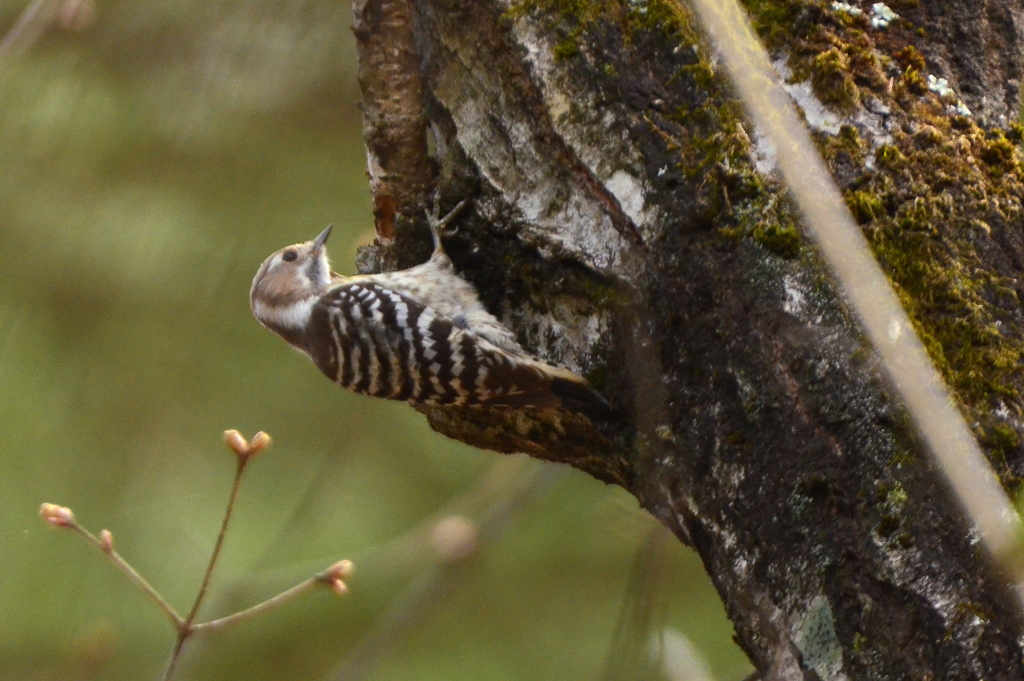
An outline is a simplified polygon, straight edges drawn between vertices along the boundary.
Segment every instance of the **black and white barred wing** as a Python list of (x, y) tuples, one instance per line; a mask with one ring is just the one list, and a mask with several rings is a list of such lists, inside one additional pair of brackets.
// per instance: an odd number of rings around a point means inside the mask
[(413, 299), (372, 280), (360, 280), (338, 284), (331, 288), (313, 307), (308, 339), (308, 352), (322, 372), (339, 385), (360, 393), (419, 404), (501, 404), (558, 406), (562, 400), (551, 392), (552, 377), (541, 367), (513, 356)]

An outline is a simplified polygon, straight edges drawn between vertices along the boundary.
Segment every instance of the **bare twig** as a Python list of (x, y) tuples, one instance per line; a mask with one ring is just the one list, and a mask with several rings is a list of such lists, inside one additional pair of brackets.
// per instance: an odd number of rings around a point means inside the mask
[(225, 433), (225, 443), (236, 453), (237, 465), (234, 481), (217, 539), (201, 584), (191, 610), (184, 618), (126, 561), (113, 548), (113, 535), (107, 530), (101, 530), (99, 537), (95, 536), (79, 524), (70, 508), (44, 502), (40, 509), (40, 516), (51, 526), (73, 529), (100, 551), (166, 614), (177, 632), (176, 639), (161, 679), (167, 681), (172, 677), (186, 640), (195, 633), (219, 629), (254, 616), (286, 602), (317, 585), (326, 585), (339, 595), (343, 595), (349, 591), (345, 581), (354, 571), (351, 561), (342, 560), (285, 591), (245, 610), (197, 625), (194, 621), (207, 594), (212, 575), (220, 554), (240, 487), (241, 478), (250, 459), (271, 443), (266, 433), (258, 432), (251, 442), (246, 441), (237, 431), (230, 430)]
[[(193, 623), (208, 591), (209, 584), (223, 544), (240, 486), (242, 476), (249, 460), (249, 456), (238, 454), (235, 475), (231, 491), (214, 548), (211, 554), (203, 579), (191, 608), (184, 620), (179, 626), (176, 641), (168, 660), (162, 679), (166, 681), (171, 678), (185, 642), (194, 631)], [(232, 444), (229, 438), (229, 446)]]
[(186, 627), (192, 624), (208, 591), (210, 581), (221, 551), (240, 487), (241, 479), (248, 461), (248, 457), (239, 457), (233, 484), (215, 545), (210, 557), (205, 574), (192, 607), (185, 619)]
[(108, 557), (113, 564), (137, 587), (166, 614), (176, 629), (180, 629), (184, 620), (164, 598), (126, 561), (113, 549), (112, 536), (107, 530), (101, 532), (102, 539), (98, 538), (78, 523), (69, 509), (52, 504), (43, 504), (40, 510), (40, 514), (47, 523), (60, 527), (66, 527), (75, 531), (88, 542)]
[[(446, 595), (453, 564), (438, 567), (435, 563), (438, 554), (431, 545), (437, 530), (446, 520), (458, 517), (478, 518), (480, 532), (489, 531), (497, 525), (485, 520), (492, 517), (492, 509), (503, 504), (526, 488), (530, 495), (537, 495), (540, 485), (552, 484), (554, 477), (535, 482), (541, 464), (526, 457), (500, 457), (463, 493), (446, 501), (441, 507), (407, 531), (356, 556), (360, 564), (368, 566), (368, 572), (378, 575), (416, 570), (415, 575), (408, 587), (392, 601), (385, 612), (335, 671), (339, 678), (350, 679), (361, 677), (363, 669), (369, 671), (377, 658), (416, 621), (416, 616), (429, 612), (431, 604), (442, 601)], [(270, 602), (279, 605), (314, 587), (319, 575), (304, 581), (263, 603), (236, 614), (207, 623), (192, 625), (196, 633), (229, 625), (268, 609)], [(279, 570), (266, 570), (256, 576), (267, 584), (276, 584), (285, 580)], [(288, 570), (288, 576), (301, 569), (303, 565), (293, 565)]]
[(220, 629), (258, 614), (262, 612), (283, 604), (310, 589), (324, 582), (323, 578), (318, 574), (269, 599), (249, 608), (227, 616), (206, 622), (193, 625), (191, 633), (196, 633)]
[(325, 585), (329, 586), (341, 595), (347, 591), (343, 580), (352, 574), (352, 562), (343, 560), (275, 596), (249, 608), (224, 617), (191, 626), (191, 633), (199, 633), (205, 631), (220, 629), (256, 615), (285, 603), (305, 592), (319, 585)]
[(229, 430), (224, 433), (225, 444), (236, 453), (237, 466), (231, 491), (214, 548), (212, 552), (202, 581), (191, 609), (178, 629), (178, 634), (162, 678), (165, 681), (171, 678), (185, 642), (194, 631), (193, 622), (206, 596), (212, 575), (220, 554), (240, 487), (241, 479), (249, 461), (256, 454), (270, 444), (270, 438), (262, 431), (256, 434), (250, 444), (236, 430)]

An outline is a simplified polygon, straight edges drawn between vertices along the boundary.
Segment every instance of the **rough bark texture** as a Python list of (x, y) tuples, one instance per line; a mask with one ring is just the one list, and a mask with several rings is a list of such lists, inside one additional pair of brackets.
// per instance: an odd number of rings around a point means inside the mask
[(374, 266), (395, 269), (416, 264), (387, 259), (386, 254), (398, 255), (387, 250), (419, 216), (427, 205), (426, 196), (433, 179), (433, 170), (429, 162), (423, 86), (419, 70), (419, 57), (413, 37), (411, 8), (407, 0), (353, 0), (353, 27), (359, 58), (359, 85), (363, 94), (364, 138), (367, 149), (367, 165), (374, 202), (375, 229), (378, 242), (385, 250), (374, 253), (378, 260)]
[[(1021, 623), (944, 486), (926, 459), (826, 271), (797, 231), (783, 190), (772, 178), (772, 154), (745, 123), (685, 8), (667, 0), (592, 3), (581, 0), (411, 0), (415, 42), (446, 204), (469, 195), (474, 203), (447, 247), (457, 267), (531, 350), (585, 374), (613, 405), (620, 420), (594, 425), (582, 416), (547, 410), (432, 409), (426, 415), (436, 430), (479, 446), (566, 462), (630, 490), (648, 510), (700, 553), (736, 626), (737, 637), (765, 679), (1024, 679)], [(903, 17), (884, 29), (870, 28), (869, 18), (831, 10), (831, 3), (747, 1), (756, 26), (771, 46), (851, 207), (1007, 486), (1024, 473), (1020, 441), (1022, 332), (1021, 138), (1024, 128), (980, 128), (978, 118), (955, 113), (958, 97), (992, 123), (1015, 114), (1019, 65), (1015, 3), (984, 2), (982, 25), (965, 21), (971, 2), (892, 5)], [(427, 240), (425, 227), (418, 238), (400, 239), (384, 252), (417, 252)], [(954, 93), (929, 91), (928, 74), (949, 75)]]
[(1024, 58), (1021, 48), (1021, 39), (1024, 35), (1024, 4), (1005, 0), (978, 0), (974, 2), (959, 0), (943, 0), (938, 2), (910, 3), (899, 11), (910, 22), (925, 29), (921, 42), (921, 50), (936, 74), (947, 78), (980, 120), (989, 124), (1006, 126), (1015, 119), (1020, 101), (1020, 82)]

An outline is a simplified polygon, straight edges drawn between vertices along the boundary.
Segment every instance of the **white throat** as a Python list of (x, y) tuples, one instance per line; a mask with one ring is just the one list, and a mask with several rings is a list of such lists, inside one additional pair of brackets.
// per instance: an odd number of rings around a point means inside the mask
[(310, 320), (313, 306), (318, 299), (315, 295), (285, 306), (269, 306), (260, 301), (254, 301), (253, 311), (258, 320), (266, 326), (289, 329), (298, 331), (306, 328)]

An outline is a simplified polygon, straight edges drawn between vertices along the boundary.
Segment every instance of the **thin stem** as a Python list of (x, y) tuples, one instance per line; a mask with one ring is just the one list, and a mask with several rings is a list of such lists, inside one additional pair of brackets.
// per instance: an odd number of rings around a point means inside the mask
[(68, 526), (77, 532), (91, 544), (110, 559), (113, 564), (136, 586), (160, 608), (171, 621), (176, 630), (180, 630), (185, 621), (163, 597), (126, 561), (115, 551), (75, 521), (70, 520)]
[(324, 570), (283, 592), (269, 599), (251, 607), (228, 616), (180, 629), (175, 645), (160, 681), (168, 681), (172, 676), (185, 641), (193, 634), (220, 629), (234, 624), (286, 603), (301, 594), (320, 584), (326, 584), (335, 576), (331, 570)]
[(169, 681), (172, 676), (181, 652), (183, 645), (189, 634), (188, 630), (183, 629), (178, 632), (175, 645), (169, 658), (166, 666), (164, 672), (161, 677), (161, 681)]
[(267, 600), (246, 609), (224, 617), (206, 622), (193, 625), (191, 631), (195, 633), (223, 628), (281, 605), (316, 586), (325, 583), (329, 573), (323, 572), (311, 577), (283, 592)]
[(218, 560), (239, 490), (242, 476), (250, 457), (239, 455), (235, 476), (228, 502), (222, 521), (219, 533), (202, 582), (192, 607), (184, 619), (177, 627), (178, 632), (175, 644), (169, 658), (161, 681), (168, 681), (172, 676), (185, 642), (195, 630), (193, 623), (207, 593), (214, 569)]
[(211, 578), (222, 547), (240, 486), (242, 475), (250, 457), (239, 456), (234, 480), (228, 503), (222, 521), (219, 533), (202, 582), (192, 607), (184, 620), (183, 629), (190, 633), (192, 624), (207, 593)]

